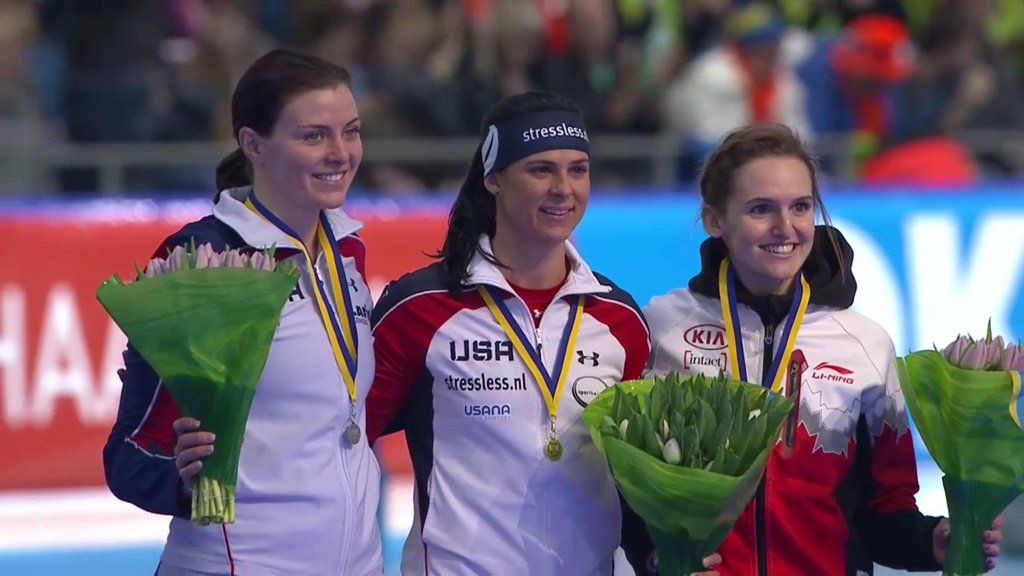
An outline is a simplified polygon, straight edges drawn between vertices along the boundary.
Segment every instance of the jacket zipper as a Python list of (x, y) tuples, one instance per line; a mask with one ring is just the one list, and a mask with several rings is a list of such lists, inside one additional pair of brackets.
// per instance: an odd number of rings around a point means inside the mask
[[(766, 530), (766, 488), (767, 468), (759, 484), (755, 499), (755, 508), (756, 550), (757, 558), (756, 563), (758, 576), (768, 576)], [(762, 385), (769, 388), (771, 384), (768, 379), (774, 354), (774, 334), (776, 326), (773, 311), (770, 306), (767, 318), (763, 325), (764, 331), (762, 366)]]

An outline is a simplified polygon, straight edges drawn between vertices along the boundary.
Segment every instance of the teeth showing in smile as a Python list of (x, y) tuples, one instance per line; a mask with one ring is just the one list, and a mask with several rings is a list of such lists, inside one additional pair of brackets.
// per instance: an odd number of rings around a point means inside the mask
[(569, 213), (570, 211), (569, 209), (559, 208), (541, 208), (540, 210), (545, 213), (556, 216), (563, 216)]
[(777, 244), (775, 245), (766, 245), (762, 247), (766, 251), (777, 254), (787, 254), (792, 252), (795, 248), (796, 244)]
[(343, 178), (343, 173), (335, 173), (333, 174), (317, 174), (313, 176), (317, 179), (329, 183), (339, 183)]

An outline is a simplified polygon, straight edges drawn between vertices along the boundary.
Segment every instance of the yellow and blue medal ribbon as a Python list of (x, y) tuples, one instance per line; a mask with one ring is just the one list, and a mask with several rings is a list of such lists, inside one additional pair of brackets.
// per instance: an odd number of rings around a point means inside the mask
[(1024, 372), (1010, 371), (1010, 375), (1012, 383), (1012, 389), (1011, 400), (1009, 406), (1009, 410), (1011, 417), (1016, 425), (1020, 428), (1024, 429), (1024, 425), (1022, 425), (1021, 417), (1024, 412), (1024, 391), (1022, 391), (1022, 378), (1024, 378)]
[[(745, 382), (749, 382), (746, 369), (735, 289), (735, 270), (729, 259), (725, 258), (720, 265), (719, 276), (719, 295), (726, 332), (730, 370), (732, 377)], [(784, 323), (779, 345), (776, 349), (772, 364), (761, 383), (769, 386), (773, 392), (780, 392), (786, 376), (785, 366), (789, 363), (800, 326), (809, 303), (811, 290), (802, 272), (797, 283), (793, 302)]]
[(545, 447), (545, 454), (552, 460), (558, 460), (562, 454), (562, 445), (555, 436), (555, 423), (562, 389), (570, 369), (571, 356), (570, 352), (575, 349), (575, 343), (581, 320), (585, 297), (581, 295), (572, 302), (568, 320), (561, 336), (555, 364), (556, 371), (553, 375), (548, 372), (536, 348), (528, 344), (529, 340), (506, 306), (503, 298), (493, 287), (478, 285), (477, 289), (497, 323), (501, 326), (537, 383), (548, 410), (550, 427), (548, 441)]
[(330, 276), (328, 280), (334, 293), (336, 305), (344, 307), (344, 318), (339, 318), (329, 305), (327, 291), (316, 270), (315, 262), (298, 234), (263, 205), (254, 194), (250, 193), (244, 202), (248, 208), (282, 231), (304, 256), (313, 286), (314, 297), (336, 361), (343, 378), (351, 405), (350, 423), (344, 433), (351, 444), (358, 443), (361, 434), (355, 419), (354, 408), (357, 396), (356, 386), (358, 338), (353, 307), (348, 287), (348, 282), (337, 243), (325, 214), (321, 212), (318, 220), (317, 239), (326, 260)]

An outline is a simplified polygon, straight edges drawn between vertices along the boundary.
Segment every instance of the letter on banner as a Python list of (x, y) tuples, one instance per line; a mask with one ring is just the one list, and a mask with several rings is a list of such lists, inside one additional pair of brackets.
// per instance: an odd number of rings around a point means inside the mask
[(1013, 334), (1008, 318), (1021, 286), (1024, 263), (1024, 214), (981, 215), (977, 220), (973, 241), (962, 251), (960, 219), (952, 213), (910, 216), (905, 228), (911, 305), (915, 319), (914, 348), (931, 348), (933, 344), (940, 347), (967, 331), (978, 337), (984, 333), (988, 319), (992, 320), (992, 332), (1014, 340), (1020, 335)]
[(904, 310), (906, 303), (898, 278), (883, 248), (870, 236), (852, 222), (836, 218), (834, 223), (841, 231), (854, 250), (853, 274), (857, 281), (857, 295), (853, 309), (880, 323), (890, 335), (897, 351), (907, 350), (906, 325)]

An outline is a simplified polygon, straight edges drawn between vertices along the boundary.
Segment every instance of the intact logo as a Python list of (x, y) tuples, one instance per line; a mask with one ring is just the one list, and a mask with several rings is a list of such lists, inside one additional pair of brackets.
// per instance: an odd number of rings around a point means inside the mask
[(696, 353), (686, 349), (683, 354), (683, 368), (687, 370), (704, 367), (712, 367), (716, 368), (720, 371), (725, 371), (727, 364), (727, 354), (723, 352), (717, 354), (707, 355)]
[(724, 350), (727, 346), (725, 328), (714, 324), (700, 324), (687, 329), (684, 333), (683, 338), (686, 343), (696, 348), (711, 351)]
[(511, 416), (511, 406), (508, 404), (468, 404), (464, 406), (464, 413), (467, 418), (480, 419), (509, 420)]
[(839, 382), (852, 385), (855, 380), (851, 377), (855, 371), (845, 367), (827, 362), (821, 362), (813, 368), (811, 376), (814, 379), (824, 381)]
[(582, 365), (588, 365), (592, 367), (597, 367), (599, 363), (600, 354), (596, 351), (589, 355), (588, 355), (582, 350), (577, 350), (577, 362)]
[(583, 376), (575, 380), (572, 386), (572, 393), (574, 398), (580, 406), (585, 408), (593, 399), (609, 386), (600, 378), (593, 376)]

